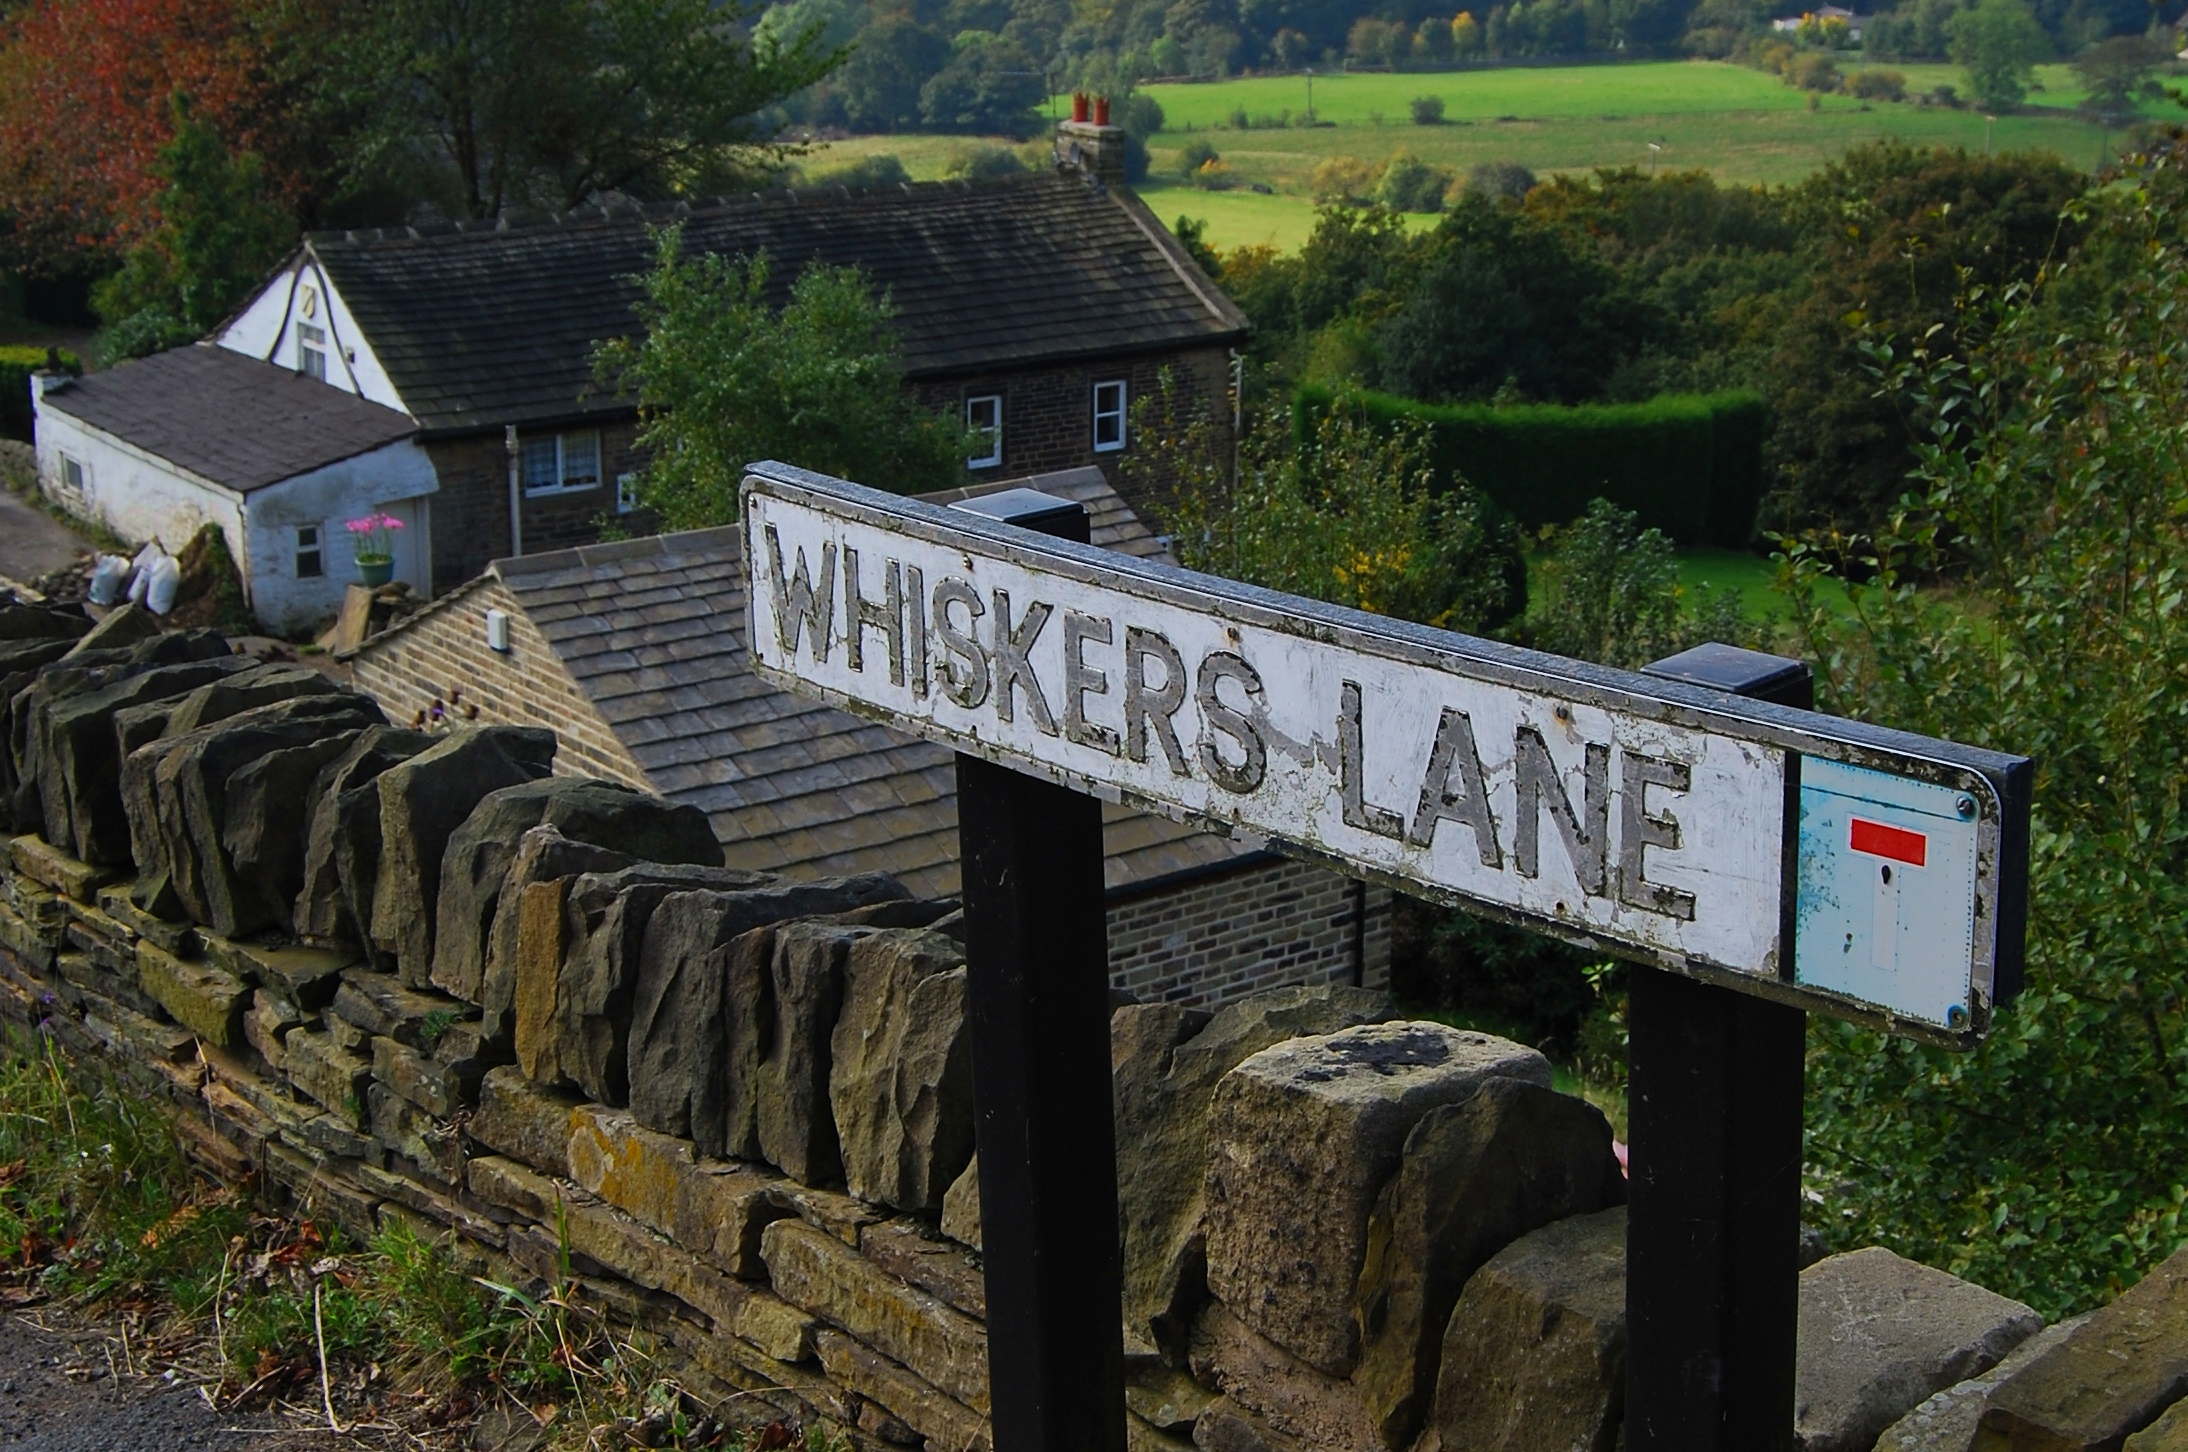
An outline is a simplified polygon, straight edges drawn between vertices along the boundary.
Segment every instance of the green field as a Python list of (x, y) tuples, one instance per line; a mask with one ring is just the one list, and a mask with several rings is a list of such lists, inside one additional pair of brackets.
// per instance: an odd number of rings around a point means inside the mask
[[(1987, 122), (1979, 111), (1827, 96), (1811, 111), (1809, 95), (1757, 70), (1724, 63), (1692, 61), (1462, 72), (1316, 76), (1313, 81), (1314, 127), (1304, 127), (1307, 79), (1295, 76), (1147, 86), (1164, 107), (1167, 128), (1151, 142), (1155, 171), (1140, 191), (1164, 221), (1185, 214), (1206, 220), (1209, 239), (1222, 248), (1267, 242), (1289, 250), (1304, 240), (1314, 221), (1308, 183), (1316, 164), (1336, 155), (1377, 163), (1401, 148), (1461, 172), (1482, 161), (1516, 161), (1542, 174), (1624, 165), (1709, 169), (1724, 181), (1784, 183), (1805, 176), (1852, 145), (1887, 135), (1920, 144), (1984, 148)], [(2070, 113), (2083, 94), (2067, 66), (2041, 66), (2031, 107), (1992, 124), (1990, 142), (1997, 150), (2048, 149), (2087, 169), (2115, 151), (2118, 139)], [(916, 177), (940, 176), (962, 138), (865, 137), (818, 148), (805, 164), (814, 171), (861, 153), (894, 152)], [(1212, 193), (1168, 180), (1180, 149), (1193, 136), (1212, 142), (1229, 167), (1234, 189)], [(1955, 67), (1893, 64), (1913, 92), (1966, 83)], [(1445, 101), (1444, 125), (1412, 125), (1407, 102), (1431, 93)], [(1240, 108), (1257, 124), (1243, 131), (1229, 124)], [(2149, 115), (2178, 115), (2169, 102), (2156, 102)]]

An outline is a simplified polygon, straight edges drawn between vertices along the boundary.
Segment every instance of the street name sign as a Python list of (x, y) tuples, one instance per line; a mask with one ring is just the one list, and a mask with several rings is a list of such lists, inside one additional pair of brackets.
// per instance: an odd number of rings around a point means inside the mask
[(1668, 970), (1931, 1041), (1968, 1047), (1987, 1033), (1992, 1009), (2018, 989), (2024, 920), (2029, 761), (1276, 594), (770, 463), (752, 466), (741, 493), (752, 662), (762, 678), (924, 738), (1079, 791), (1140, 806)]

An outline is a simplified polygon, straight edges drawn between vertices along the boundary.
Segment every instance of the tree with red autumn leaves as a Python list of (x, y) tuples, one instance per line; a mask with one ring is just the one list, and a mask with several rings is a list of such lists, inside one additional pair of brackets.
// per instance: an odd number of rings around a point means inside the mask
[[(259, 151), (276, 103), (263, 27), (253, 24), (237, 0), (33, 0), (16, 8), (0, 35), (0, 187), (14, 226), (11, 250), (22, 263), (62, 264), (86, 253), (117, 254), (156, 226), (153, 202), (165, 183), (157, 171), (160, 152), (176, 138), (174, 97), (187, 96), (195, 113), (237, 151)], [(294, 178), (271, 177), (276, 191), (293, 191)]]

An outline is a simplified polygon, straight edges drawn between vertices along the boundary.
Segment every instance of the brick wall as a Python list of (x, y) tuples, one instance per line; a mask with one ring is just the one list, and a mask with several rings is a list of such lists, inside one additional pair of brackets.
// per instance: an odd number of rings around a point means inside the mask
[(1126, 380), (1128, 416), (1159, 393), (1163, 369), (1171, 369), (1173, 387), (1185, 396), (1208, 400), (1225, 447), (1229, 439), (1228, 356), (1223, 349), (1203, 349), (1084, 364), (921, 381), (915, 387), (921, 405), (963, 417), (965, 399), (996, 394), (1003, 398), (1003, 456), (999, 464), (969, 472), (975, 481), (1012, 478), (1087, 465), (1097, 465), (1149, 526), (1160, 531), (1162, 492), (1169, 481), (1160, 469), (1125, 471), (1118, 466), (1138, 448), (1135, 429), (1127, 427), (1125, 449), (1097, 454), (1093, 448), (1093, 389), (1096, 381)]
[(1231, 872), (1190, 877), (1109, 904), (1108, 926), (1112, 984), (1141, 1000), (1214, 1007), (1266, 988), (1291, 984), (1354, 983), (1357, 961), (1363, 986), (1385, 988), (1389, 982), (1391, 895), (1387, 888), (1365, 887), (1366, 921), (1362, 924), (1363, 885), (1313, 865), (1271, 857)]
[[(408, 724), (417, 712), (461, 689), (463, 705), (477, 704), (481, 724), (552, 725), (560, 741), (556, 766), (564, 774), (586, 774), (652, 791), (641, 770), (554, 655), (551, 647), (500, 580), (489, 578), (457, 597), (448, 599), (401, 630), (377, 638), (351, 659), (356, 686), (374, 698), (397, 725)], [(485, 637), (485, 613), (496, 608), (509, 612), (511, 650), (505, 654), (488, 648)]]
[[(480, 575), (491, 561), (512, 555), (508, 508), (509, 457), (503, 435), (497, 432), (434, 440), (426, 444), (441, 486), (433, 504), (433, 591), (439, 596)], [(616, 512), (616, 477), (637, 467), (635, 420), (602, 423), (597, 429), (521, 431), (520, 440), (558, 432), (598, 432), (601, 437), (601, 482), (598, 487), (566, 493), (525, 496), (521, 503), (524, 554), (536, 554), (597, 541), (601, 516)]]

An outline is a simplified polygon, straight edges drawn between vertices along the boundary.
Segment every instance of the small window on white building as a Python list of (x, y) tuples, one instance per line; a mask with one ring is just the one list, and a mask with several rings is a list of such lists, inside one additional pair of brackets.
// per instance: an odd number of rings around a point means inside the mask
[(1002, 425), (1003, 401), (1000, 395), (968, 397), (966, 401), (966, 424), (976, 437), (974, 444), (975, 453), (968, 461), (968, 467), (976, 469), (998, 466), (1002, 460)]
[(60, 457), (60, 468), (61, 482), (65, 490), (74, 495), (81, 496), (85, 490), (86, 476), (83, 464), (78, 460), (63, 453)]
[(295, 575), (297, 579), (322, 578), (325, 574), (321, 527), (316, 524), (296, 528)]
[(630, 513), (640, 508), (641, 503), (638, 492), (636, 473), (624, 473), (617, 476), (616, 485), (616, 513), (621, 514)]
[(1121, 450), (1125, 445), (1127, 388), (1124, 379), (1096, 382), (1093, 389), (1093, 448), (1097, 453)]
[(326, 358), (326, 333), (323, 328), (306, 323), (299, 323), (297, 334), (297, 370), (324, 383), (327, 377)]
[(592, 432), (555, 435), (525, 440), (521, 450), (521, 467), (524, 490), (527, 495), (542, 495), (593, 489), (601, 482), (599, 434)]

